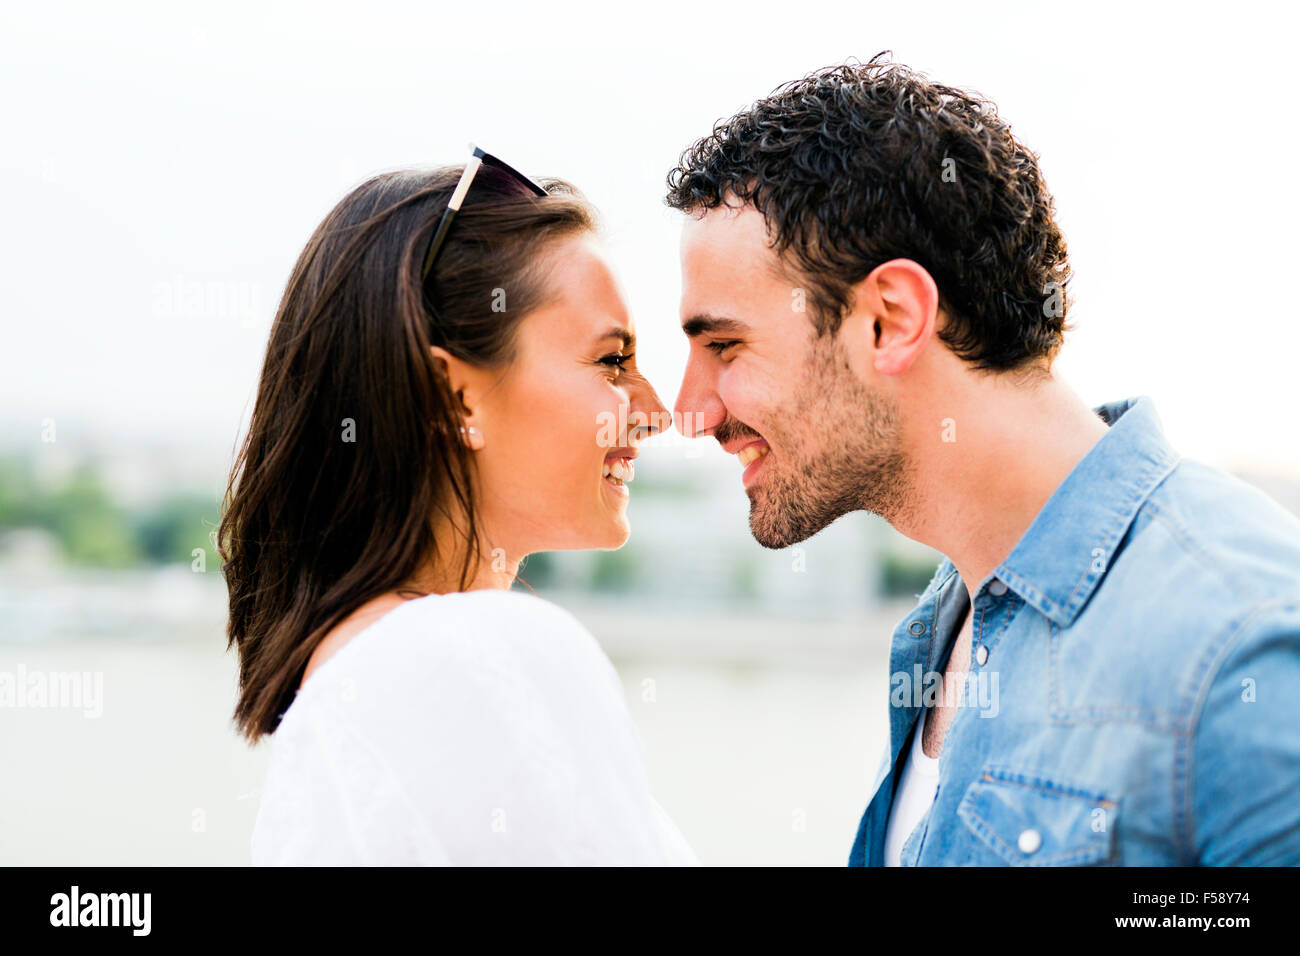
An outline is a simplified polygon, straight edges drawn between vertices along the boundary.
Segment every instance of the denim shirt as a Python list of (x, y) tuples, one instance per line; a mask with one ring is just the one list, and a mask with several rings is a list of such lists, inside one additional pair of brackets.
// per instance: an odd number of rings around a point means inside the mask
[[(1300, 521), (1263, 493), (1227, 473), (1179, 456), (1166, 441), (1151, 398), (1142, 396), (1093, 409), (1110, 427), (1051, 496), (1014, 548), (973, 594), (970, 672), (940, 752), (938, 789), (933, 805), (902, 846), (902, 865), (1300, 865)], [(915, 608), (892, 633), (889, 739), (848, 864), (883, 866), (886, 823), (911, 735), (925, 711), (926, 692), (953, 694), (951, 685), (938, 688), (969, 592), (950, 560), (943, 560)]]

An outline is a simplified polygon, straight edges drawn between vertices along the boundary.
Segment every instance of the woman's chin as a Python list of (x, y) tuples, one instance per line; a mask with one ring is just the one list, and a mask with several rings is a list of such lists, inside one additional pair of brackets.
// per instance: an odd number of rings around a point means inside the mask
[(594, 543), (588, 547), (610, 550), (622, 547), (630, 535), (630, 526), (627, 515), (627, 506), (629, 502), (628, 488), (622, 483), (614, 484), (608, 479), (601, 479), (610, 511), (606, 511), (607, 517), (605, 527), (599, 535), (601, 539), (600, 543)]
[(612, 524), (604, 543), (593, 546), (607, 550), (612, 550), (620, 548), (626, 543), (630, 536), (630, 526), (625, 515), (620, 515)]
[(617, 550), (627, 543), (630, 536), (630, 526), (625, 514), (605, 515), (599, 523), (589, 523), (577, 529), (555, 529), (559, 532), (553, 540), (538, 543), (530, 549), (529, 553), (541, 551)]

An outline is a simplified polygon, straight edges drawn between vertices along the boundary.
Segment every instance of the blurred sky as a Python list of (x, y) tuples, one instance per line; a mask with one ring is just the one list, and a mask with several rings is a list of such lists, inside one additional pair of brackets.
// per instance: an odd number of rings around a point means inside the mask
[(1184, 453), (1218, 465), (1300, 475), (1296, 410), (1300, 325), (1291, 286), (1297, 249), (1296, 124), (1292, 111), (1294, 27), (1275, 6), (1079, 4), (1069, 11), (1035, 5), (688, 3), (633, 10), (614, 4), (259, 3), (6, 4), (0, 14), (0, 417), (6, 445), (38, 444), (43, 419), (54, 418), (63, 434), (230, 450), (248, 410), (269, 325), (290, 267), (318, 221), (352, 185), (382, 168), (462, 162), (472, 139), (530, 173), (570, 178), (598, 205), (642, 341), (639, 360), (671, 405), (686, 355), (678, 324), (678, 216), (663, 205), (664, 177), (685, 145), (774, 87), (820, 66), (889, 49), (904, 63), (994, 99), (1019, 136), (1040, 154), (1075, 263), (1075, 324), (1058, 367), (1089, 404), (1150, 393), (1174, 443)]

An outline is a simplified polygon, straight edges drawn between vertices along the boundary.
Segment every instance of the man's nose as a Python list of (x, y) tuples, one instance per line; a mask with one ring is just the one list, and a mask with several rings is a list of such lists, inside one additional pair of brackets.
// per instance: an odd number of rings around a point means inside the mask
[(675, 422), (683, 435), (690, 438), (699, 437), (721, 423), (726, 417), (725, 407), (717, 393), (711, 376), (693, 359), (689, 359), (674, 407)]

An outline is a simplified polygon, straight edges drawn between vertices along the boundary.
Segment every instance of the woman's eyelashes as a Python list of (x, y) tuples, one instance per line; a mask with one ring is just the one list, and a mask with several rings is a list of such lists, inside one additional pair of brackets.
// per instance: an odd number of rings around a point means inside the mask
[(632, 358), (632, 354), (612, 353), (599, 359), (599, 364), (622, 371), (627, 371), (626, 363)]
[(705, 347), (715, 354), (720, 356), (733, 346), (739, 343), (735, 340), (716, 340), (706, 343)]
[(624, 354), (620, 353), (613, 353), (598, 360), (598, 363), (614, 370), (611, 374), (611, 378), (617, 378), (621, 373), (625, 373), (629, 371), (626, 363), (630, 362), (633, 357), (633, 353)]

